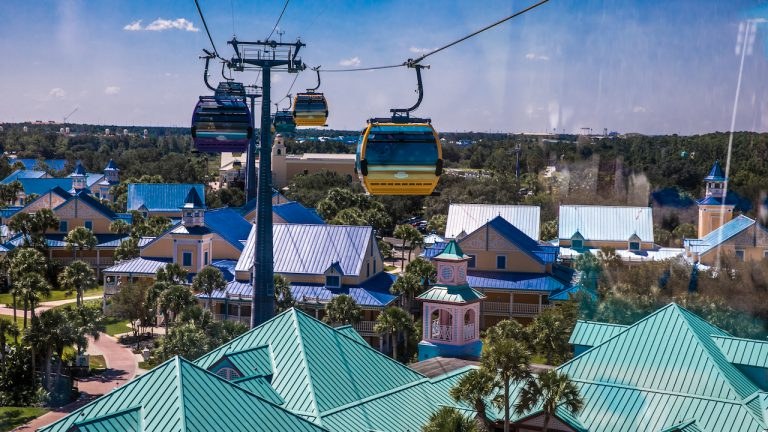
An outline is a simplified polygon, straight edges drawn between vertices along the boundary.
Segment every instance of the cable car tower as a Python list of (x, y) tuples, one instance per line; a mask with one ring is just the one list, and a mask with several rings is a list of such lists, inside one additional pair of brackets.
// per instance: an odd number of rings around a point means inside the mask
[[(253, 291), (251, 329), (272, 318), (274, 311), (273, 248), (272, 213), (271, 136), (271, 113), (270, 108), (271, 70), (277, 70), (297, 73), (307, 68), (297, 55), (305, 44), (298, 40), (293, 43), (286, 43), (270, 40), (250, 42), (233, 39), (227, 43), (233, 47), (235, 54), (229, 62), (230, 68), (236, 71), (260, 70), (262, 95), (260, 131), (259, 164), (257, 191), (256, 243), (254, 254), (254, 264), (252, 277)], [(248, 168), (252, 173), (255, 169), (255, 162), (251, 156), (248, 160)]]

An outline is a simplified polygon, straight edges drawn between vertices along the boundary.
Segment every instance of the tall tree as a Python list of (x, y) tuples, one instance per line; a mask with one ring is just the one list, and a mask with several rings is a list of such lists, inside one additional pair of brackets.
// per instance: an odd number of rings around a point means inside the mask
[(109, 226), (110, 232), (117, 234), (131, 234), (131, 225), (121, 219), (119, 219), (112, 222)]
[(436, 282), (437, 274), (435, 265), (432, 262), (420, 257), (415, 259), (406, 266), (406, 274), (413, 274), (418, 277), (422, 286), (422, 291), (426, 291), (429, 287)]
[(19, 336), (20, 332), (18, 327), (15, 322), (10, 320), (0, 319), (0, 356), (4, 365), (5, 359), (7, 340), (6, 338), (9, 336), (16, 338)]
[(450, 395), (455, 401), (466, 403), (474, 408), (476, 412), (476, 419), (480, 430), (486, 431), (490, 429), (490, 423), (487, 416), (486, 407), (487, 409), (486, 401), (491, 395), (495, 387), (495, 376), (484, 369), (481, 368), (472, 370), (462, 376), (450, 390)]
[(512, 385), (526, 380), (530, 378), (529, 364), (531, 355), (525, 344), (517, 340), (503, 336), (504, 332), (500, 331), (492, 335), (487, 336), (481, 359), (482, 366), (496, 375), (496, 387), (503, 391), (493, 402), (500, 408), (504, 410), (504, 432), (510, 432), (510, 389)]
[(63, 311), (68, 322), (75, 327), (77, 335), (76, 345), (78, 354), (82, 354), (88, 347), (88, 336), (92, 337), (95, 341), (99, 339), (101, 332), (105, 332), (104, 316), (100, 306), (88, 305), (83, 305), (78, 307), (64, 307)]
[(273, 278), (274, 279), (275, 301), (275, 312), (279, 313), (294, 307), (296, 306), (296, 302), (291, 292), (289, 281), (283, 276), (276, 273)]
[(443, 406), (431, 415), (427, 424), (422, 427), (422, 432), (477, 432), (476, 423), (465, 417), (455, 408)]
[(413, 299), (421, 293), (422, 289), (422, 285), (420, 279), (415, 275), (407, 272), (397, 278), (397, 279), (390, 288), (390, 293), (401, 296), (403, 308), (404, 307), (410, 310)]
[(78, 251), (79, 253), (79, 258), (82, 258), (82, 252), (86, 249), (92, 249), (97, 245), (97, 240), (94, 234), (87, 228), (80, 226), (70, 231), (65, 237), (64, 241), (67, 245), (67, 249), (73, 251), (73, 258), (78, 258)]
[(76, 260), (69, 264), (59, 275), (58, 280), (61, 287), (67, 290), (67, 294), (76, 291), (76, 306), (81, 306), (83, 302), (83, 294), (85, 290), (96, 287), (97, 283), (94, 273), (90, 265), (80, 260)]
[(385, 309), (378, 315), (374, 327), (374, 331), (380, 335), (389, 335), (393, 351), (392, 354), (393, 359), (398, 360), (398, 341), (401, 334), (406, 333), (405, 341), (407, 345), (408, 335), (415, 330), (413, 318), (408, 312), (401, 308), (392, 306)]
[(41, 275), (37, 273), (30, 273), (17, 280), (20, 287), (20, 293), (24, 307), (24, 328), (27, 328), (27, 310), (29, 310), (33, 322), (36, 317), (35, 310), (41, 298), (50, 296), (51, 290), (51, 286), (47, 280)]
[(142, 321), (148, 319), (152, 312), (146, 303), (147, 295), (147, 287), (142, 284), (127, 283), (121, 286), (120, 290), (112, 297), (112, 302), (110, 312), (115, 315), (129, 320), (133, 333), (134, 339), (138, 342), (138, 337)]
[(172, 285), (162, 293), (159, 300), (161, 308), (167, 311), (172, 320), (174, 319), (185, 309), (196, 304), (196, 300), (190, 289), (182, 285)]
[[(42, 275), (46, 266), (46, 259), (44, 255), (36, 249), (28, 248), (22, 248), (14, 252), (13, 256), (10, 261), (8, 274), (11, 280), (11, 292), (13, 300), (14, 316), (14, 321), (17, 316), (16, 314), (18, 301), (22, 299), (23, 286), (19, 283), (22, 277), (34, 273)], [(26, 328), (26, 306), (25, 309), (25, 323), (24, 327)]]
[(54, 230), (59, 228), (60, 220), (50, 208), (42, 208), (34, 213), (31, 220), (31, 232), (33, 245), (41, 249), (47, 249), (47, 242), (45, 236), (48, 230)]
[(413, 231), (415, 231), (418, 235), (418, 231), (410, 225), (406, 224), (401, 225), (397, 225), (393, 233), (393, 236), (398, 239), (402, 240), (401, 251), (401, 270), (404, 270), (405, 261), (404, 252), (405, 254), (406, 245), (414, 236)]
[(156, 276), (156, 280), (160, 282), (167, 282), (173, 284), (182, 284), (187, 282), (187, 271), (177, 263), (171, 263), (158, 270)]
[(114, 255), (114, 259), (117, 261), (127, 260), (139, 257), (140, 256), (140, 252), (138, 244), (138, 239), (134, 237), (129, 237), (124, 239), (123, 239), (115, 250)]
[(341, 325), (354, 324), (361, 320), (362, 312), (360, 307), (351, 296), (345, 294), (341, 294), (333, 297), (325, 306), (326, 315), (323, 320), (328, 323)]
[(578, 388), (565, 373), (561, 373), (556, 370), (549, 370), (527, 380), (525, 386), (520, 390), (515, 407), (516, 414), (521, 415), (530, 411), (540, 405), (544, 416), (542, 431), (547, 432), (551, 420), (558, 406), (562, 406), (574, 415), (578, 414), (583, 408), (584, 402)]
[(555, 307), (548, 308), (536, 317), (531, 326), (527, 329), (530, 336), (532, 346), (546, 357), (547, 364), (554, 365), (561, 363), (570, 357), (571, 351), (569, 341), (570, 335), (576, 323), (578, 312), (578, 305), (573, 301), (569, 301)]
[(211, 310), (211, 296), (214, 291), (223, 290), (226, 286), (226, 281), (223, 276), (221, 271), (217, 268), (212, 266), (207, 266), (195, 275), (192, 281), (192, 287), (194, 291), (206, 294), (206, 309)]
[(18, 212), (12, 217), (8, 223), (8, 228), (12, 231), (21, 234), (22, 236), (23, 247), (31, 247), (32, 243), (31, 233), (32, 235), (32, 221), (33, 217), (29, 213), (23, 212)]

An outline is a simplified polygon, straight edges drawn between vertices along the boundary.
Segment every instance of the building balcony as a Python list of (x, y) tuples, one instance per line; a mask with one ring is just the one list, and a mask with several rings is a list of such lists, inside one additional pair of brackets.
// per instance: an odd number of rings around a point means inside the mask
[(214, 320), (219, 321), (232, 321), (239, 322), (248, 326), (250, 326), (250, 322), (251, 318), (250, 315), (246, 316), (241, 316), (239, 317), (235, 315), (217, 314), (213, 314)]
[(360, 334), (366, 336), (371, 335), (375, 335), (374, 329), (375, 321), (361, 321), (351, 326)]
[(482, 313), (489, 315), (512, 316), (534, 316), (539, 314), (546, 309), (552, 307), (552, 304), (532, 304), (518, 303), (496, 302), (489, 302), (487, 301), (482, 304)]

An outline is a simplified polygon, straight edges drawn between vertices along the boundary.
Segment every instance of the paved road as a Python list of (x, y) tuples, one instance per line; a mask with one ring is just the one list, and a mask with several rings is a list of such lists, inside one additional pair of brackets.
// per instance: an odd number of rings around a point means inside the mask
[(101, 395), (105, 394), (133, 378), (137, 371), (137, 359), (129, 348), (118, 343), (116, 339), (102, 332), (98, 341), (89, 340), (88, 353), (94, 355), (104, 355), (108, 369), (99, 376), (78, 380), (77, 385), (81, 393), (81, 398), (73, 403), (51, 411), (27, 424), (14, 430), (17, 431), (34, 431), (63, 417)]
[[(46, 310), (59, 306), (76, 302), (76, 299), (68, 299), (66, 300), (51, 301), (49, 302), (43, 302), (37, 307), (35, 309), (36, 315)], [(6, 307), (4, 306), (0, 306), (0, 315), (6, 315), (13, 316), (13, 308)], [(103, 297), (99, 295), (100, 296), (94, 296), (84, 297), (84, 301), (91, 300), (100, 299)], [(23, 310), (19, 309), (16, 313), (20, 320), (23, 315)]]

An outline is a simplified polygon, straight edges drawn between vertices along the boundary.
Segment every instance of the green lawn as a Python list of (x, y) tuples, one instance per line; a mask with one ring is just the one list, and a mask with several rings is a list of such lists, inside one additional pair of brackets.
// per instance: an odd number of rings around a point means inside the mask
[[(44, 302), (71, 299), (75, 299), (75, 291), (68, 295), (67, 296), (65, 291), (56, 290), (51, 292), (51, 296), (47, 298), (44, 298), (40, 301)], [(12, 305), (13, 300), (10, 293), (4, 293), (0, 295), (0, 305)], [(84, 297), (103, 295), (103, 288), (100, 287), (95, 289), (84, 291)], [(21, 307), (19, 304), (19, 310)]]
[(105, 320), (106, 330), (105, 332), (111, 336), (116, 336), (114, 335), (121, 334), (131, 332), (131, 329), (129, 320), (124, 320), (114, 317), (106, 317)]
[(9, 431), (42, 415), (48, 411), (47, 409), (34, 407), (0, 407), (0, 432)]
[(101, 370), (106, 369), (107, 365), (104, 356), (100, 355), (91, 355), (89, 358), (89, 365), (90, 369), (95, 370), (93, 369)]

